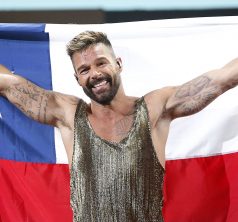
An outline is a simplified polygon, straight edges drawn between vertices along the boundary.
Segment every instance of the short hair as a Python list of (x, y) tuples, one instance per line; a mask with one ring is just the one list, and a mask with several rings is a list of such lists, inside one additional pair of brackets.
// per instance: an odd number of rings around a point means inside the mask
[(81, 52), (85, 50), (91, 46), (100, 43), (102, 43), (107, 46), (111, 48), (112, 48), (111, 42), (109, 40), (106, 34), (102, 32), (88, 31), (84, 31), (86, 32), (83, 32), (74, 37), (67, 45), (67, 53), (72, 59), (73, 54), (76, 52)]

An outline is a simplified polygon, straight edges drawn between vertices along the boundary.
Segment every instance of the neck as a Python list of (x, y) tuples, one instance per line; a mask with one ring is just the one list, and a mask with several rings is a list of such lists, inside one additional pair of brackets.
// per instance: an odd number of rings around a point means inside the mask
[(135, 106), (135, 100), (138, 98), (134, 97), (130, 97), (125, 95), (126, 94), (122, 94), (119, 96), (120, 95), (116, 95), (109, 105), (103, 105), (98, 103), (94, 101), (91, 101), (91, 114), (96, 116), (98, 117), (105, 116), (109, 117), (109, 118), (114, 116), (121, 115), (126, 116), (124, 115), (129, 115), (133, 114)]

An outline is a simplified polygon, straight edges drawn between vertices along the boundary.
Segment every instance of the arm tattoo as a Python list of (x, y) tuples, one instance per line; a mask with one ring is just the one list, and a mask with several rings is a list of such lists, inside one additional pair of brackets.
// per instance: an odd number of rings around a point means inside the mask
[(46, 117), (47, 111), (48, 101), (49, 95), (45, 93), (42, 93), (41, 97), (40, 95), (40, 102), (38, 103), (37, 112), (37, 120), (42, 120), (44, 124), (45, 122), (46, 124), (47, 119)]
[(206, 76), (202, 76), (197, 78), (196, 79), (189, 82), (185, 84), (180, 87), (175, 96), (178, 98), (190, 97), (195, 96), (202, 90), (208, 86), (211, 80), (207, 77)]
[(30, 117), (36, 120), (41, 122), (46, 123), (47, 119), (47, 109), (49, 97), (49, 94), (46, 93), (46, 91), (42, 90), (33, 84), (28, 81), (27, 81), (23, 83), (18, 83), (11, 86), (7, 89), (7, 98), (23, 112)]
[(187, 115), (195, 113), (201, 110), (202, 109), (216, 98), (217, 96), (221, 94), (221, 88), (216, 85), (212, 83), (210, 78), (206, 76), (201, 76), (181, 86), (178, 90), (175, 95), (175, 98), (180, 100), (184, 102), (181, 103), (181, 105), (179, 108), (183, 115)]

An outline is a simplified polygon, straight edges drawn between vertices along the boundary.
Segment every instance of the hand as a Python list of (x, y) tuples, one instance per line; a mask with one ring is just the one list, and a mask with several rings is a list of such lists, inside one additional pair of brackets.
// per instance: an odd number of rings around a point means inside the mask
[(0, 73), (5, 74), (13, 74), (9, 69), (4, 66), (0, 64)]

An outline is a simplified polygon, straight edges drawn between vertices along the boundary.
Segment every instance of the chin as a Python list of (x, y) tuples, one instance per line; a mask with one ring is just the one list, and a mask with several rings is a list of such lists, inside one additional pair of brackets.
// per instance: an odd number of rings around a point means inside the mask
[(92, 100), (102, 105), (110, 105), (112, 101), (117, 93), (118, 89), (118, 87), (114, 88), (113, 90), (107, 91), (103, 93), (99, 94), (95, 94), (91, 91), (93, 90), (89, 90), (85, 88), (83, 88), (83, 89), (86, 95)]
[(113, 100), (114, 96), (113, 98), (109, 97), (111, 98), (94, 98), (93, 100), (98, 103), (102, 105), (110, 105), (112, 100)]

